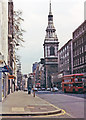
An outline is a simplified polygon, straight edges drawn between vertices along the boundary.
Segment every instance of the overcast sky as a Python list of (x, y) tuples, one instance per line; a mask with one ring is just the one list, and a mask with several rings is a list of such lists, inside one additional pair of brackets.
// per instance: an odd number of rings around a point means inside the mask
[[(17, 10), (22, 10), (23, 14), (22, 17), (24, 18), (23, 27), (26, 31), (26, 33), (24, 33), (24, 41), (25, 39), (24, 47), (20, 49), (18, 53), (19, 53), (21, 57), (22, 69), (22, 73), (24, 74), (32, 72), (32, 64), (35, 62), (39, 62), (42, 57), (44, 56), (43, 45), (46, 33), (45, 31), (48, 24), (49, 5), (49, 2), (50, 0), (14, 0), (14, 9)], [(54, 25), (56, 29), (56, 33), (58, 37), (58, 41), (60, 42), (59, 47), (59, 49), (70, 39), (72, 38), (72, 33), (84, 20), (84, 1), (86, 0), (51, 0), (52, 5), (52, 12), (54, 19)]]

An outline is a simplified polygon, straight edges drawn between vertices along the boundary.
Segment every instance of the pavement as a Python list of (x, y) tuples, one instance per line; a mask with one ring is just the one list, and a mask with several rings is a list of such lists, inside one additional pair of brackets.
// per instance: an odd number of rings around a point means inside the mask
[(28, 93), (23, 91), (19, 91), (17, 92), (11, 93), (11, 94), (7, 96), (8, 97), (4, 99), (2, 103), (2, 113), (0, 113), (0, 116), (33, 116), (48, 115), (57, 114), (62, 113), (62, 110), (59, 108), (42, 99), (39, 97), (36, 96), (36, 94), (34, 98), (33, 93), (32, 94), (28, 94)]

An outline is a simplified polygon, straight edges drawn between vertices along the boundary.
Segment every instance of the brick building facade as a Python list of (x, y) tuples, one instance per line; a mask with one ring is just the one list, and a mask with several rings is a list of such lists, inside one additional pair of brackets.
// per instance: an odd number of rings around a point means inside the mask
[(73, 33), (73, 73), (86, 73), (86, 19)]
[(58, 73), (63, 73), (61, 74), (65, 75), (73, 73), (73, 65), (72, 64), (73, 60), (71, 59), (73, 58), (72, 54), (73, 56), (72, 51), (72, 39), (70, 39), (58, 52), (58, 64), (59, 62), (58, 67)]

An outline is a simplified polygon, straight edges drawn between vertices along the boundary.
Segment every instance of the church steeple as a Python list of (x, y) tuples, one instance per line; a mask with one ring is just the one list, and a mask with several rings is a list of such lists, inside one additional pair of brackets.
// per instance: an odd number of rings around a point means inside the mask
[(51, 9), (51, 0), (50, 1), (49, 11), (49, 15), (51, 15), (52, 14)]
[(48, 23), (48, 25), (46, 29), (46, 34), (43, 46), (44, 46), (44, 53), (45, 67), (45, 75), (46, 87), (51, 87), (51, 74), (53, 73), (57, 73), (58, 71), (58, 48), (59, 44), (58, 39), (56, 34), (56, 30), (53, 23), (53, 15), (51, 9), (51, 0), (50, 0), (49, 7)]
[(59, 41), (58, 40), (57, 36), (55, 32), (56, 30), (53, 23), (53, 15), (51, 9), (51, 0), (50, 1), (49, 6), (49, 10), (48, 21), (48, 25), (46, 29), (46, 38), (47, 38), (49, 39), (45, 39), (45, 41), (49, 41), (50, 39), (48, 38), (51, 38), (55, 41)]
[[(56, 34), (56, 30), (53, 23), (53, 17), (51, 9), (51, 0), (50, 1), (49, 6), (49, 10), (48, 21), (48, 25), (46, 29), (46, 34), (44, 43), (46, 47), (46, 45), (47, 41), (48, 43), (47, 47), (48, 45), (50, 48), (49, 42), (50, 43), (52, 44), (51, 48), (53, 45), (55, 47), (55, 54), (53, 54), (56, 58), (57, 54), (57, 51), (56, 50), (58, 50), (58, 43), (59, 45), (58, 39)], [(49, 53), (48, 54), (44, 56), (50, 57), (51, 55), (49, 51), (49, 50), (45, 53)], [(51, 43), (51, 42), (52, 42), (53, 43)], [(57, 44), (57, 45), (56, 46), (56, 44)], [(54, 53), (54, 52), (53, 51), (53, 53)]]
[(53, 22), (53, 17), (51, 9), (51, 0), (50, 0), (49, 9), (48, 22)]

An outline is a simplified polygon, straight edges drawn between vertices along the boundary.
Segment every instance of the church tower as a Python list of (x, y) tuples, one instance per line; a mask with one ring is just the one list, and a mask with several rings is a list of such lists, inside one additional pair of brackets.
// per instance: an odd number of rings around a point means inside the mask
[(58, 48), (59, 44), (57, 36), (55, 32), (56, 32), (56, 30), (53, 23), (53, 17), (51, 9), (51, 2), (50, 0), (49, 10), (48, 21), (48, 25), (46, 29), (46, 34), (43, 46), (44, 46), (44, 52), (45, 66), (45, 81), (46, 85), (44, 86), (48, 87), (52, 87), (51, 82), (51, 76), (53, 73), (57, 73), (58, 71)]

